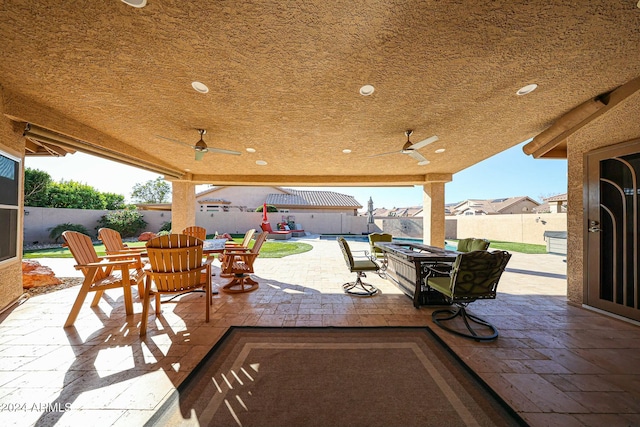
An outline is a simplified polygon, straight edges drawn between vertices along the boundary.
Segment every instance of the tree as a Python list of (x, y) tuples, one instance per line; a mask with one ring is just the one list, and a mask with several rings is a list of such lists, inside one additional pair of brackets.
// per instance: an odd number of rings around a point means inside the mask
[(105, 209), (109, 210), (113, 210), (124, 209), (126, 205), (125, 204), (125, 197), (119, 194), (106, 192), (102, 193), (105, 199)]
[(132, 198), (141, 203), (164, 203), (170, 201), (171, 191), (171, 186), (160, 177), (159, 177), (154, 180), (150, 180), (144, 183), (136, 183), (133, 188), (132, 193)]
[(51, 176), (46, 172), (36, 169), (26, 168), (25, 171), (24, 194), (24, 202), (25, 206), (40, 207), (47, 207), (48, 199), (48, 189), (52, 181)]
[(24, 201), (26, 206), (53, 208), (100, 209), (98, 210), (106, 209), (111, 210), (122, 209), (126, 206), (124, 196), (114, 193), (103, 193), (88, 185), (73, 181), (66, 181), (54, 182), (48, 173), (37, 169), (25, 168)]
[(106, 205), (105, 196), (94, 188), (88, 185), (79, 183), (74, 181), (62, 181), (59, 183), (53, 183), (49, 186), (48, 197), (49, 202), (47, 207), (64, 208), (87, 209), (104, 209)]

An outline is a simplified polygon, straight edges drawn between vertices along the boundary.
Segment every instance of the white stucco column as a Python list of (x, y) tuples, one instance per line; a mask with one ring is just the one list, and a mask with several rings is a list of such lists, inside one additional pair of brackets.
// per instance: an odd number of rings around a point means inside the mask
[(196, 200), (195, 195), (195, 184), (188, 182), (173, 181), (172, 184), (172, 233), (179, 233), (185, 228), (189, 226), (195, 225)]
[(444, 247), (445, 241), (445, 182), (431, 182), (423, 185), (423, 240), (424, 244), (441, 247)]

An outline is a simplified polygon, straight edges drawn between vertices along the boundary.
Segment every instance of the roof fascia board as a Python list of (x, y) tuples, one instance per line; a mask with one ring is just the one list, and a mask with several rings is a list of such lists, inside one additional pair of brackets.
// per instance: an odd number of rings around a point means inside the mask
[(243, 185), (272, 186), (276, 187), (285, 186), (365, 186), (388, 187), (422, 185), (437, 182), (449, 183), (452, 179), (452, 173), (436, 173), (420, 175), (372, 175), (368, 176), (350, 175), (331, 175), (315, 176), (293, 175), (200, 175), (196, 174), (192, 175), (187, 179), (197, 184), (231, 185)]
[(558, 119), (553, 125), (534, 138), (534, 140), (524, 146), (523, 150), (526, 154), (531, 155), (535, 158), (547, 157), (547, 153), (552, 154), (548, 157), (558, 158), (564, 152), (566, 159), (566, 148), (555, 149), (562, 144), (566, 144), (568, 138), (580, 129), (613, 109), (622, 102), (640, 90), (640, 77), (636, 77), (611, 92), (589, 100), (570, 111), (566, 114)]

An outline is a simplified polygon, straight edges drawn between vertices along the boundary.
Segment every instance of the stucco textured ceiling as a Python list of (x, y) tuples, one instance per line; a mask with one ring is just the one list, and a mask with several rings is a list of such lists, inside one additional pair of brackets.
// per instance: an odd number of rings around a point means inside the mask
[[(216, 1), (148, 0), (147, 6), (137, 10), (117, 0), (67, 1), (42, 0), (35, 2), (4, 0), (0, 14), (0, 80), (9, 116), (16, 122), (27, 121), (118, 152), (161, 162), (196, 182), (292, 184), (407, 184), (442, 179), (540, 133), (573, 108), (640, 75), (640, 11), (635, 0), (549, 1), (432, 1), (398, 0)], [(432, 163), (421, 167), (409, 155), (367, 156), (402, 149), (406, 129), (413, 129), (413, 143), (437, 134), (440, 140), (419, 150)], [(163, 136), (193, 144), (199, 139), (197, 128), (208, 129), (204, 139), (209, 146), (240, 151), (240, 156), (207, 153), (202, 161), (195, 161), (192, 148), (157, 137)], [(517, 89), (533, 82), (540, 87), (527, 96), (515, 96)], [(202, 95), (191, 88), (192, 81), (204, 82), (211, 91)], [(372, 84), (376, 91), (366, 98), (357, 92), (363, 84)], [(255, 160), (266, 160), (267, 166), (256, 166)]]

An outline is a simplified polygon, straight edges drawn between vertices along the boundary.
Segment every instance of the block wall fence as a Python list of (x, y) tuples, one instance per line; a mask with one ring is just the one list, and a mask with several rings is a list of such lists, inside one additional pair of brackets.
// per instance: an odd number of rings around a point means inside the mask
[[(567, 231), (567, 216), (565, 212), (555, 214), (522, 214), (445, 217), (445, 239), (458, 239), (468, 237), (481, 237), (493, 240), (538, 244), (545, 244), (544, 231)], [(373, 232), (386, 232), (398, 237), (422, 239), (423, 234), (423, 217), (374, 217), (374, 224), (369, 224), (366, 216), (354, 216), (342, 213), (268, 213), (268, 220), (274, 226), (280, 221), (293, 220), (307, 232), (313, 234), (367, 234)], [(25, 207), (24, 226), (24, 244), (51, 243), (48, 235), (51, 228), (63, 223), (83, 224), (95, 237), (99, 218), (110, 211), (102, 210), (91, 210)], [(196, 225), (205, 227), (208, 233), (223, 233), (242, 234), (251, 227), (259, 230), (262, 219), (262, 212), (196, 212)], [(171, 211), (141, 211), (148, 225), (144, 231), (157, 232), (163, 223), (171, 220)]]

